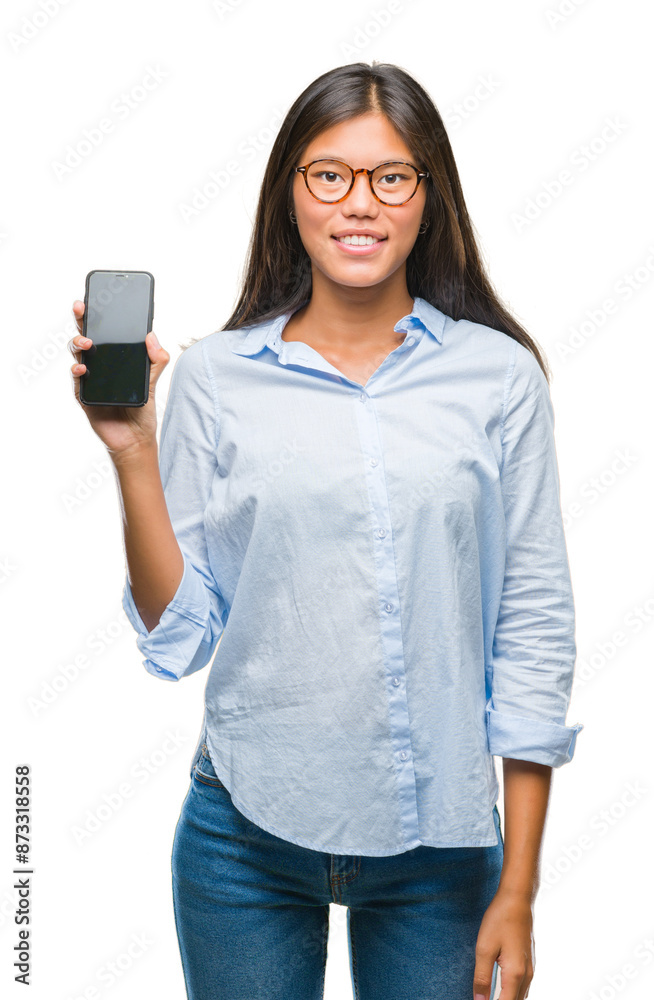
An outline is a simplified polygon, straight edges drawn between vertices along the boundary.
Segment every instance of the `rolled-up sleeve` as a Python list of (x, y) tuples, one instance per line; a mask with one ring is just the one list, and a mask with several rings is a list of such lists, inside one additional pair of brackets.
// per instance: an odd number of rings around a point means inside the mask
[(584, 728), (582, 724), (566, 725), (576, 656), (574, 603), (560, 500), (560, 484), (554, 434), (554, 415), (547, 381), (533, 354), (516, 341), (513, 367), (507, 387), (502, 430), (501, 484), (506, 528), (506, 557), (503, 587), (492, 647), (491, 695), (485, 707), (490, 754), (558, 767), (572, 759), (578, 733)]
[(162, 679), (176, 681), (203, 668), (211, 659), (223, 630), (226, 618), (225, 605), (211, 570), (205, 532), (205, 513), (215, 472), (219, 428), (217, 402), (206, 358), (203, 341), (199, 340), (186, 348), (175, 363), (160, 433), (159, 464), (162, 483), (169, 515), (184, 561), (183, 575), (177, 590), (155, 627), (149, 633), (134, 602), (127, 573), (123, 590), (122, 604), (128, 619), (137, 633), (136, 644), (145, 658), (142, 664), (148, 672)]

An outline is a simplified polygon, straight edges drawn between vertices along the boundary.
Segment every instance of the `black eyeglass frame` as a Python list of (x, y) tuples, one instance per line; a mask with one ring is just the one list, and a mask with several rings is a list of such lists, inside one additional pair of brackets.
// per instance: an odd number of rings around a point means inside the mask
[[(303, 174), (307, 189), (314, 199), (325, 204), (336, 204), (346, 199), (349, 195), (354, 185), (357, 175), (361, 173), (367, 174), (371, 192), (377, 201), (389, 207), (399, 207), (409, 202), (415, 195), (422, 179), (430, 176), (428, 171), (419, 171), (417, 167), (408, 161), (394, 160), (379, 164), (373, 169), (363, 168), (355, 169), (345, 162), (330, 158), (319, 158), (305, 165), (292, 168), (296, 172)], [(417, 175), (416, 186), (411, 195), (405, 201), (398, 203), (389, 203), (382, 200), (375, 192), (372, 183), (373, 174), (381, 167), (393, 164), (402, 164), (410, 166), (415, 170)], [(331, 201), (318, 198), (309, 187), (308, 178), (308, 169), (314, 164), (319, 162), (330, 162), (343, 165), (349, 169), (352, 175), (350, 186), (347, 191), (341, 198)]]

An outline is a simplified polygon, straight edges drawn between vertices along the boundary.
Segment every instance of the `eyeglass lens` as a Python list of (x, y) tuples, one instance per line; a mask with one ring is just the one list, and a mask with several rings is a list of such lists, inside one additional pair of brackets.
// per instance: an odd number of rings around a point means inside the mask
[[(418, 179), (416, 170), (409, 165), (398, 162), (381, 164), (373, 173), (372, 184), (376, 195), (383, 201), (389, 204), (399, 204), (410, 198), (416, 188)], [(311, 192), (322, 201), (337, 201), (347, 193), (352, 181), (352, 170), (346, 165), (338, 161), (322, 160), (312, 164), (307, 171), (307, 181)]]

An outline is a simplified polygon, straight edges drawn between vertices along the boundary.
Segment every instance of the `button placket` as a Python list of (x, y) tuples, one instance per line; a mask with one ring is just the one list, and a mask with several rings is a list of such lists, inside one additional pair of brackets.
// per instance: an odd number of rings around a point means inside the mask
[(356, 398), (369, 406), (356, 408), (362, 451), (369, 458), (364, 466), (370, 500), (373, 529), (373, 542), (378, 586), (380, 627), (384, 657), (386, 685), (393, 748), (395, 752), (398, 801), (403, 828), (407, 839), (418, 839), (417, 795), (410, 737), (410, 720), (406, 694), (405, 669), (398, 584), (394, 553), (388, 491), (384, 473), (382, 445), (376, 399), (362, 392)]

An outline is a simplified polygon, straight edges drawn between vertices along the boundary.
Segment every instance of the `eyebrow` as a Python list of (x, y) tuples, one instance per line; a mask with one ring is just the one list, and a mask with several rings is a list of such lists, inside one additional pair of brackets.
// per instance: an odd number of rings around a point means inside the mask
[[(341, 155), (326, 154), (322, 154), (311, 159), (332, 159), (347, 163), (347, 159)], [(374, 169), (381, 164), (389, 162), (400, 162), (404, 160), (404, 156), (389, 156), (375, 164)]]

